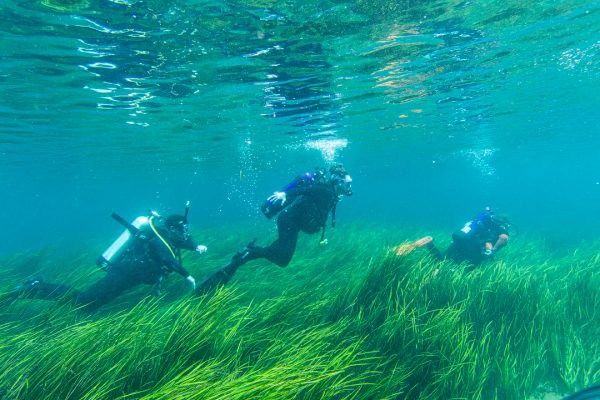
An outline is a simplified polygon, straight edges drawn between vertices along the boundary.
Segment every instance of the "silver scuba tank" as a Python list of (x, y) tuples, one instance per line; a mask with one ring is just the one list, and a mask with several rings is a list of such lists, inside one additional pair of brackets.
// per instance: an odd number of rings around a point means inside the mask
[(139, 216), (132, 221), (131, 226), (126, 229), (122, 233), (98, 258), (96, 262), (102, 269), (106, 269), (119, 261), (125, 251), (130, 247), (134, 240), (135, 234), (135, 230), (140, 231), (144, 230), (145, 227), (149, 225), (150, 218), (146, 216)]

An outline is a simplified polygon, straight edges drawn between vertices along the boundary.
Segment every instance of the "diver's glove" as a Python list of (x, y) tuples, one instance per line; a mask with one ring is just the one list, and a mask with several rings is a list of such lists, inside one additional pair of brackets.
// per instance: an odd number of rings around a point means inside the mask
[(192, 290), (195, 290), (196, 288), (196, 282), (194, 278), (190, 275), (185, 278), (191, 285), (192, 286)]
[(201, 254), (205, 253), (208, 249), (208, 247), (204, 245), (198, 245), (197, 247), (196, 245), (195, 251)]
[(271, 203), (275, 203), (276, 201), (280, 201), (280, 205), (281, 205), (285, 204), (286, 200), (287, 200), (285, 192), (274, 192), (274, 194), (270, 196), (267, 200)]

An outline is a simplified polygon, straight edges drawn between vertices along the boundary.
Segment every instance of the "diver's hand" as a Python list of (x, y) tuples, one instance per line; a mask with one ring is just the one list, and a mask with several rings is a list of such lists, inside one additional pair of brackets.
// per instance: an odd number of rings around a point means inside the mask
[(185, 278), (191, 285), (192, 286), (192, 290), (195, 290), (196, 288), (196, 282), (194, 278), (190, 275)]
[(488, 249), (484, 250), (483, 254), (488, 257), (489, 257), (493, 256), (494, 252), (492, 249)]
[(275, 201), (280, 201), (281, 203), (280, 202), (281, 205), (285, 204), (286, 200), (287, 200), (285, 192), (274, 192), (274, 194), (270, 196), (267, 200), (272, 203), (277, 202)]
[(200, 254), (207, 252), (208, 248), (207, 246), (203, 245), (198, 245), (195, 250), (197, 252)]

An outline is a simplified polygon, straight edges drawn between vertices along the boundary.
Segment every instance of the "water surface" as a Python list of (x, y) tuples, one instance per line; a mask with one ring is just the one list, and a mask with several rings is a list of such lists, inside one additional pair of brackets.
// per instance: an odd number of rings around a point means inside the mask
[(45, 0), (39, 1), (5, 0), (0, 8), (0, 182), (2, 193), (0, 251), (7, 253), (48, 244), (114, 235), (115, 226), (108, 216), (114, 210), (131, 217), (152, 207), (165, 211), (177, 209), (188, 198), (194, 203), (194, 222), (201, 225), (261, 221), (256, 204), (292, 177), (321, 163), (344, 162), (355, 179), (355, 197), (340, 206), (339, 220), (368, 220), (452, 230), (487, 203), (509, 215), (520, 229), (569, 246), (598, 237), (600, 186), (598, 151), (600, 147), (600, 1), (541, 1), (530, 7), (519, 1), (278, 1), (209, 1)]

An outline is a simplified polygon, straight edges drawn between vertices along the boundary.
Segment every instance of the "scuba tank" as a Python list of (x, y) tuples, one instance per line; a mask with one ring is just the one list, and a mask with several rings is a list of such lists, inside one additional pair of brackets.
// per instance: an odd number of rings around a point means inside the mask
[[(154, 264), (159, 268), (151, 270), (150, 275), (144, 276), (144, 281), (150, 278), (154, 279), (156, 294), (160, 294), (164, 277), (174, 270), (182, 274), (187, 273), (186, 280), (190, 282), (195, 286), (195, 280), (183, 268), (180, 249), (175, 247), (166, 240), (170, 240), (167, 223), (170, 217), (164, 218), (154, 211), (150, 211), (148, 216), (139, 216), (130, 223), (122, 217), (115, 213), (111, 214), (114, 219), (126, 228), (112, 244), (97, 258), (96, 263), (104, 272), (119, 274), (120, 263), (126, 264), (131, 263), (137, 267), (139, 272), (143, 272), (144, 264)], [(155, 236), (163, 243), (178, 265), (168, 264), (162, 256), (157, 257), (153, 256), (151, 241)], [(190, 202), (187, 201), (184, 216), (177, 216), (179, 221), (187, 223)], [(182, 224), (180, 229), (183, 233), (187, 233), (187, 227)], [(187, 236), (186, 241), (191, 242), (190, 238)], [(155, 262), (161, 262), (157, 266)]]
[(284, 208), (284, 205), (280, 204), (282, 203), (276, 199), (275, 200), (271, 200), (267, 199), (262, 205), (261, 207), (261, 211), (265, 216), (266, 218), (270, 219), (272, 218)]
[(457, 240), (464, 240), (469, 239), (479, 234), (482, 229), (492, 221), (493, 217), (492, 211), (490, 207), (486, 207), (484, 211), (480, 213), (472, 220), (466, 223), (463, 228), (453, 234), (453, 237)]
[(150, 217), (146, 216), (140, 216), (136, 218), (130, 223), (120, 216), (114, 213), (111, 215), (116, 221), (125, 226), (126, 230), (122, 232), (120, 236), (108, 247), (96, 261), (96, 263), (101, 269), (106, 270), (111, 266), (119, 262), (123, 255), (131, 246), (136, 239), (145, 237), (144, 233), (149, 229)]
[(477, 225), (473, 221), (469, 221), (459, 230), (453, 233), (452, 236), (453, 240), (458, 243), (463, 243), (469, 241), (474, 235), (477, 229)]
[[(308, 172), (303, 175), (297, 177), (280, 191), (287, 193), (289, 191), (301, 186), (308, 186), (320, 182), (324, 179), (324, 172), (320, 169), (317, 168), (315, 172), (312, 173)], [(268, 219), (272, 218), (289, 204), (289, 201), (284, 204), (278, 199), (271, 200), (267, 198), (261, 207), (261, 211)]]
[[(164, 218), (160, 216), (157, 212), (150, 210), (148, 216), (140, 216), (136, 218), (130, 223), (118, 214), (114, 213), (110, 216), (127, 229), (97, 258), (96, 263), (102, 270), (108, 270), (110, 266), (118, 263), (137, 240), (144, 240), (154, 235), (160, 239), (168, 249), (171, 254), (181, 263), (181, 256), (178, 248), (177, 255), (173, 249), (162, 236), (154, 225), (157, 221), (161, 227), (164, 225)], [(190, 201), (186, 201), (185, 208), (183, 217), (183, 221), (187, 223), (190, 206)]]

